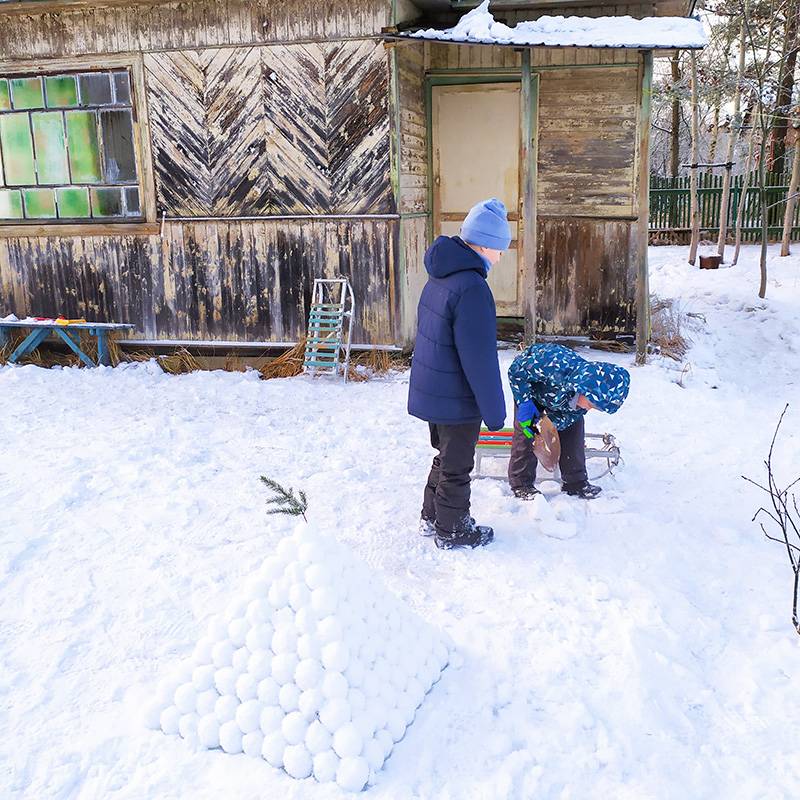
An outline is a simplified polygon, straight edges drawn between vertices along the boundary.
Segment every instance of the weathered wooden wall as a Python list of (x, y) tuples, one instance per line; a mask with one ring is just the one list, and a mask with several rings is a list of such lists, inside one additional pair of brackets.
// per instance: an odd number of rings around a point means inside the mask
[(395, 247), (397, 220), (331, 221), (297, 221), (166, 223), (165, 236), (63, 237), (0, 240), (0, 309), (10, 309), (19, 315), (56, 315), (132, 322), (140, 337), (195, 340), (294, 341), (304, 334), (313, 278), (345, 275), (351, 280), (358, 303), (354, 341), (393, 344), (398, 304)]

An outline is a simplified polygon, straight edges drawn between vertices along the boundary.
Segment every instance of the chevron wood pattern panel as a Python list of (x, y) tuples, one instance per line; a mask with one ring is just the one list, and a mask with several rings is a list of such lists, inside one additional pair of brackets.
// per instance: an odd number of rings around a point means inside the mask
[(159, 209), (175, 216), (228, 216), (266, 213), (269, 207), (266, 165), (260, 53), (254, 48), (217, 49), (153, 54), (144, 57)]

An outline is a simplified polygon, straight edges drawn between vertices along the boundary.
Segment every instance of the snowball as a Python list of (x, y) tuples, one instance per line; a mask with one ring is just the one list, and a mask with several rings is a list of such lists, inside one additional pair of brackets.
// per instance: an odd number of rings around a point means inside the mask
[(243, 673), (237, 678), (235, 686), (235, 692), (238, 698), (243, 702), (251, 700), (257, 696), (257, 682), (255, 678), (248, 673)]
[(297, 656), (292, 653), (283, 653), (273, 657), (271, 666), (272, 676), (280, 685), (291, 682), (294, 676), (294, 672), (299, 662)]
[(291, 536), (287, 536), (279, 541), (275, 551), (277, 556), (285, 562), (296, 560), (297, 555), (298, 542)]
[(387, 728), (395, 743), (401, 740), (406, 730), (405, 716), (398, 710), (394, 709), (388, 714)]
[(362, 790), (366, 784), (369, 777), (369, 766), (366, 759), (360, 757), (342, 758), (336, 772), (336, 783), (343, 789), (347, 791), (358, 792)]
[(328, 586), (322, 586), (313, 590), (311, 594), (311, 604), (313, 609), (322, 617), (332, 614), (336, 610), (338, 603), (338, 597), (336, 592)]
[(230, 640), (234, 646), (238, 648), (244, 646), (246, 641), (246, 637), (251, 627), (245, 617), (239, 617), (230, 622), (228, 630)]
[(266, 736), (280, 729), (283, 720), (285, 716), (285, 712), (279, 707), (274, 705), (264, 707), (260, 713), (259, 726), (262, 732)]
[(341, 640), (343, 635), (343, 626), (339, 619), (336, 615), (328, 615), (319, 622), (317, 628), (317, 633), (320, 641), (324, 644), (335, 641)]
[(248, 633), (245, 642), (246, 647), (253, 653), (264, 650), (268, 650), (271, 646), (271, 642), (274, 631), (272, 624), (265, 622), (253, 626)]
[(265, 600), (270, 586), (272, 582), (258, 574), (254, 574), (248, 581), (245, 588), (245, 596), (250, 599), (245, 612), (245, 617), (247, 617), (250, 608), (254, 601)]
[(284, 567), (283, 560), (272, 555), (263, 562), (258, 571), (259, 577), (271, 583), (273, 581), (282, 574)]
[(299, 711), (292, 711), (285, 716), (281, 725), (281, 731), (287, 743), (294, 745), (303, 741), (308, 727), (308, 722)]
[(366, 672), (363, 662), (359, 659), (355, 659), (351, 657), (350, 661), (344, 673), (349, 685), (354, 688), (360, 688), (363, 684), (365, 678)]
[(288, 627), (284, 627), (275, 631), (272, 640), (271, 645), (273, 652), (277, 655), (284, 653), (297, 653), (297, 635), (296, 630)]
[(317, 617), (316, 613), (310, 605), (306, 605), (298, 610), (295, 615), (295, 626), (298, 634), (315, 633), (317, 625)]
[(359, 657), (366, 667), (373, 665), (377, 656), (377, 648), (373, 640), (367, 640), (362, 645), (359, 652)]
[(164, 703), (159, 699), (157, 698), (150, 701), (146, 706), (143, 713), (143, 721), (145, 726), (152, 730), (157, 730), (161, 728), (160, 719), (161, 713), (164, 709)]
[(159, 718), (159, 724), (164, 733), (170, 735), (174, 735), (178, 733), (181, 714), (177, 707), (172, 705), (162, 711)]
[(322, 654), (321, 658), (323, 665), (326, 669), (341, 672), (345, 670), (349, 662), (349, 650), (345, 642), (337, 641), (325, 645), (322, 649)]
[(303, 583), (294, 583), (290, 588), (288, 598), (290, 607), (296, 612), (310, 604), (311, 596), (311, 592), (307, 586)]
[(207, 639), (215, 643), (228, 639), (228, 625), (224, 618), (220, 615), (214, 615), (209, 619), (208, 628), (208, 634)]
[(245, 734), (249, 733), (259, 728), (261, 714), (263, 706), (257, 699), (250, 699), (243, 703), (236, 709), (235, 720), (241, 731)]
[(326, 783), (334, 781), (340, 761), (337, 755), (331, 749), (315, 755), (313, 759), (313, 774), (315, 779), (321, 783)]
[(366, 697), (362, 691), (358, 689), (351, 688), (347, 694), (347, 698), (353, 714), (357, 714), (365, 709), (367, 704)]
[(214, 680), (215, 666), (208, 664), (209, 665), (199, 666), (194, 669), (192, 675), (192, 684), (197, 692), (203, 692), (214, 687)]
[(376, 715), (373, 710), (366, 709), (353, 716), (353, 723), (356, 728), (364, 740), (370, 739), (374, 734), (376, 730)]
[(312, 659), (319, 660), (321, 657), (321, 646), (315, 634), (306, 633), (299, 637), (297, 644), (297, 654), (302, 659)]
[(296, 616), (294, 611), (288, 606), (278, 609), (273, 612), (271, 621), (275, 630), (286, 627), (296, 629)]
[(257, 697), (264, 705), (277, 705), (278, 701), (280, 686), (271, 676), (267, 676), (258, 683), (257, 692)]
[(264, 737), (260, 730), (256, 730), (248, 733), (243, 736), (242, 743), (243, 752), (250, 757), (261, 757), (261, 753), (264, 739)]
[(197, 733), (200, 744), (204, 747), (210, 749), (219, 747), (219, 732), (220, 726), (219, 722), (214, 714), (206, 714), (201, 717), (198, 723)]
[(198, 724), (199, 718), (197, 714), (193, 712), (184, 714), (179, 718), (179, 735), (185, 740), (191, 742), (198, 742)]
[(197, 702), (197, 691), (192, 683), (184, 683), (183, 686), (179, 686), (175, 691), (174, 702), (181, 714), (187, 714), (194, 709)]
[(297, 710), (301, 692), (295, 683), (287, 683), (280, 688), (279, 695), (279, 704), (284, 711), (289, 712)]
[(272, 583), (268, 595), (268, 600), (273, 609), (278, 609), (283, 608), (288, 604), (289, 592), (289, 587), (288, 582), (282, 578)]
[(381, 685), (378, 677), (374, 672), (370, 671), (365, 674), (361, 688), (365, 695), (370, 698), (377, 697), (380, 693)]
[(385, 757), (388, 757), (393, 748), (394, 744), (391, 734), (385, 729), (378, 730), (375, 736), (376, 741), (380, 742), (383, 746)]
[(341, 698), (335, 698), (327, 701), (319, 711), (319, 716), (320, 720), (330, 732), (334, 733), (341, 727), (350, 721), (351, 717), (351, 713), (349, 705), (345, 699)]
[(328, 749), (332, 746), (332, 737), (330, 733), (319, 720), (313, 720), (310, 724), (306, 732), (304, 743), (312, 756), (322, 752)]
[(326, 672), (322, 681), (321, 688), (323, 694), (326, 698), (331, 699), (339, 697), (342, 698), (346, 696), (349, 688), (346, 678), (339, 672), (330, 671)]
[(215, 704), (214, 713), (219, 723), (222, 724), (234, 719), (237, 708), (240, 704), (237, 698), (231, 695), (227, 695), (219, 698)]
[(286, 748), (284, 755), (284, 769), (290, 776), (299, 779), (307, 778), (311, 775), (313, 764), (311, 755), (305, 747), (301, 744), (296, 744)]
[(231, 665), (236, 672), (240, 674), (246, 671), (251, 653), (246, 646), (243, 646), (234, 651)]
[(297, 563), (302, 566), (305, 567), (316, 560), (319, 547), (318, 539), (303, 541), (298, 545)]
[(376, 771), (381, 769), (385, 760), (384, 748), (381, 742), (373, 738), (371, 738), (364, 742), (363, 756), (371, 770)]
[(265, 590), (264, 597), (252, 600), (248, 605), (245, 617), (252, 627), (262, 623), (269, 621), (272, 612), (272, 608), (266, 598), (267, 590)]
[(312, 564), (305, 569), (304, 578), (307, 585), (311, 590), (316, 590), (332, 582), (333, 577), (325, 566), (321, 564)]
[(225, 616), (229, 624), (233, 620), (244, 616), (248, 602), (248, 598), (246, 597), (240, 596), (233, 599), (226, 608)]
[(217, 643), (212, 650), (212, 660), (215, 667), (220, 668), (232, 665), (232, 660), (235, 649), (233, 645), (229, 640), (226, 639)]
[(304, 565), (295, 560), (288, 564), (284, 570), (284, 577), (288, 580), (290, 585), (300, 582), (304, 580)]
[(198, 693), (196, 701), (196, 711), (200, 717), (213, 713), (216, 703), (219, 698), (219, 695), (215, 689), (212, 688), (206, 691)]
[(195, 646), (192, 657), (193, 662), (198, 665), (205, 665), (211, 662), (211, 655), (215, 641), (215, 640), (208, 636), (207, 636), (200, 639)]
[(300, 661), (296, 668), (294, 677), (296, 685), (302, 690), (313, 688), (319, 685), (323, 678), (324, 672), (322, 665), (318, 660), (309, 658)]
[(351, 722), (344, 725), (336, 731), (333, 737), (333, 749), (341, 758), (354, 757), (360, 755), (363, 745), (363, 740), (359, 731)]
[(287, 745), (279, 729), (265, 736), (262, 747), (262, 755), (267, 762), (273, 767), (280, 768), (283, 766), (284, 753)]
[(219, 733), (220, 745), (225, 752), (231, 754), (235, 754), (242, 751), (242, 733), (238, 725), (235, 720), (231, 720), (220, 725)]
[(217, 691), (222, 695), (234, 695), (235, 691), (238, 674), (231, 665), (217, 670), (214, 676), (214, 681)]
[(298, 708), (305, 718), (310, 720), (314, 718), (317, 712), (325, 702), (325, 698), (320, 688), (314, 688), (303, 691), (300, 696), (298, 702)]
[(269, 650), (264, 649), (253, 652), (249, 659), (247, 667), (247, 673), (252, 676), (254, 680), (259, 681), (265, 678), (271, 674), (272, 654)]

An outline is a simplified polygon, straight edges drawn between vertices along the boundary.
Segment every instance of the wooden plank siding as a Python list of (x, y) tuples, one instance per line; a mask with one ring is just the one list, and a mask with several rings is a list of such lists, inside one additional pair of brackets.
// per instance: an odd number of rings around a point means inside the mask
[[(231, 45), (246, 45), (308, 41), (332, 41), (340, 39), (373, 37), (379, 35), (382, 28), (391, 24), (391, 3), (387, 0), (328, 0), (324, 3), (307, 0), (195, 0), (191, 2), (140, 4), (133, 2), (128, 6), (64, 8), (57, 13), (50, 9), (40, 12), (33, 8), (25, 15), (7, 14), (8, 24), (0, 25), (0, 59), (52, 58), (76, 55), (216, 48)], [(0, 4), (0, 18), (8, 10)]]
[(399, 151), (398, 168), (399, 174), (398, 205), (400, 213), (417, 213), (428, 211), (428, 193), (427, 132), (424, 85), (424, 45), (414, 43), (394, 48), (398, 67), (398, 101)]
[(293, 341), (304, 335), (313, 278), (343, 275), (350, 279), (358, 302), (354, 338), (355, 342), (394, 344), (398, 305), (395, 248), (398, 220), (296, 221), (166, 223), (164, 236), (137, 236), (7, 239), (0, 243), (0, 308), (10, 308), (18, 315), (83, 317), (103, 321), (125, 321), (134, 324), (140, 337), (194, 340)]

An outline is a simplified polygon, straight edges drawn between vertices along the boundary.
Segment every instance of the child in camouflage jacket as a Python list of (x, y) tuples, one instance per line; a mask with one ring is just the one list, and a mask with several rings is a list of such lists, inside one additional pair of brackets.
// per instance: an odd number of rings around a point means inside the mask
[(591, 408), (615, 414), (627, 397), (631, 375), (623, 368), (609, 363), (588, 361), (565, 346), (554, 344), (534, 344), (517, 356), (507, 371), (515, 403), (515, 418), (511, 457), (509, 465), (509, 480), (513, 493), (521, 499), (532, 499), (538, 491), (534, 487), (537, 462), (531, 443), (534, 435), (534, 426), (542, 414), (546, 414), (558, 430), (561, 442), (560, 468), (563, 492), (586, 499), (595, 498), (602, 490), (588, 482), (584, 446), (584, 416)]

